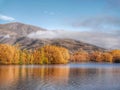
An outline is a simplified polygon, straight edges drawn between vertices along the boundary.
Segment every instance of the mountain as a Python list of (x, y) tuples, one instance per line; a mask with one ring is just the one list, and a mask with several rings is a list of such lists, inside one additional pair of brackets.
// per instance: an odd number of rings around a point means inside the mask
[[(50, 31), (48, 30), (38, 27), (31, 25), (21, 23), (17, 22), (13, 22), (15, 23), (0, 24), (0, 43), (5, 43), (14, 45), (15, 44), (20, 44), (21, 48), (23, 49), (27, 48), (25, 49), (32, 49), (46, 45), (53, 45), (62, 46), (68, 49), (72, 52), (76, 51), (77, 50), (82, 49), (87, 51), (98, 50), (105, 50), (105, 49), (94, 45), (79, 41), (80, 40), (76, 40), (69, 38), (55, 38), (57, 37), (51, 38), (49, 37), (50, 35), (55, 36), (55, 33), (53, 35), (53, 32), (55, 32), (60, 33), (56, 31), (51, 31), (49, 32), (51, 33), (46, 33)], [(36, 36), (41, 38), (34, 38), (37, 34), (39, 36)], [(29, 37), (29, 36), (33, 35), (33, 38)], [(44, 38), (43, 36), (47, 37), (49, 38)], [(47, 35), (44, 35), (45, 34)], [(41, 36), (43, 37), (40, 37)]]
[(21, 23), (17, 22), (13, 22), (15, 23), (0, 24), (0, 35), (4, 35), (8, 34), (12, 36), (18, 36), (16, 37), (21, 36), (25, 36), (30, 33), (32, 32), (41, 31), (45, 30), (45, 29), (31, 25)]

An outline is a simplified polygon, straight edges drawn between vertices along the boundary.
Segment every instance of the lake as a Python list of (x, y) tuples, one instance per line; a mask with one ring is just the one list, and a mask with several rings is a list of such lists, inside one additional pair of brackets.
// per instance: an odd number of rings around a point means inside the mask
[(101, 64), (95, 63), (82, 63), (80, 64), (75, 64), (57, 65), (0, 65), (0, 90), (120, 90), (120, 64), (116, 64), (100, 63)]

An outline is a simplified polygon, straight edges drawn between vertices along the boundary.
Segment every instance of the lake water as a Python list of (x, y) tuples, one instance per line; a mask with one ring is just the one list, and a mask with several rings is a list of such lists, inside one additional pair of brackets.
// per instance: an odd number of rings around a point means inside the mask
[(8, 65), (10, 66), (2, 65), (0, 67), (0, 90), (120, 90), (120, 64), (106, 64), (85, 63), (81, 64), (76, 64), (58, 65), (20, 65)]

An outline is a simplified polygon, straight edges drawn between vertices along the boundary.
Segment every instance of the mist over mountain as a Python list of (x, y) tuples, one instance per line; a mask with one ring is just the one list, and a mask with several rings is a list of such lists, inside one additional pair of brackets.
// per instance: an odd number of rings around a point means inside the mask
[[(62, 46), (67, 48), (72, 51), (73, 51), (77, 50), (81, 48), (85, 50), (103, 50), (103, 48), (114, 48), (112, 47), (119, 48), (116, 38), (112, 35), (112, 38), (111, 35), (106, 33), (92, 32), (80, 32), (76, 31), (58, 30), (49, 30), (42, 28), (31, 25), (21, 23), (17, 22), (13, 22), (15, 23), (0, 24), (0, 43), (16, 44), (20, 44), (22, 48), (32, 49), (37, 47), (50, 44), (55, 45)], [(113, 42), (115, 43), (113, 44), (112, 44), (109, 42), (107, 42), (111, 40)], [(101, 46), (102, 48), (100, 48)]]
[(51, 39), (55, 39), (59, 38), (60, 39), (64, 39), (69, 38), (67, 39), (72, 39), (84, 42), (95, 45), (101, 47), (108, 49), (118, 49), (120, 48), (119, 43), (120, 45), (119, 41), (120, 43), (120, 36), (115, 34), (118, 34), (118, 31), (117, 33), (113, 33), (99, 32), (90, 32), (86, 31), (82, 32), (78, 31), (74, 31), (58, 30), (48, 30), (46, 31), (39, 31), (28, 34), (27, 37), (37, 39), (42, 39), (46, 38)]

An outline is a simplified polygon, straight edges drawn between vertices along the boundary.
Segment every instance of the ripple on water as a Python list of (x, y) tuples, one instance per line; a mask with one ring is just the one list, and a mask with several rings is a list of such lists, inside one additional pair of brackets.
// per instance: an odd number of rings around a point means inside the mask
[(25, 65), (21, 66), (17, 65), (4, 66), (0, 66), (0, 90), (120, 90), (120, 64), (104, 64), (88, 63), (84, 63), (82, 64), (77, 64), (59, 65)]

